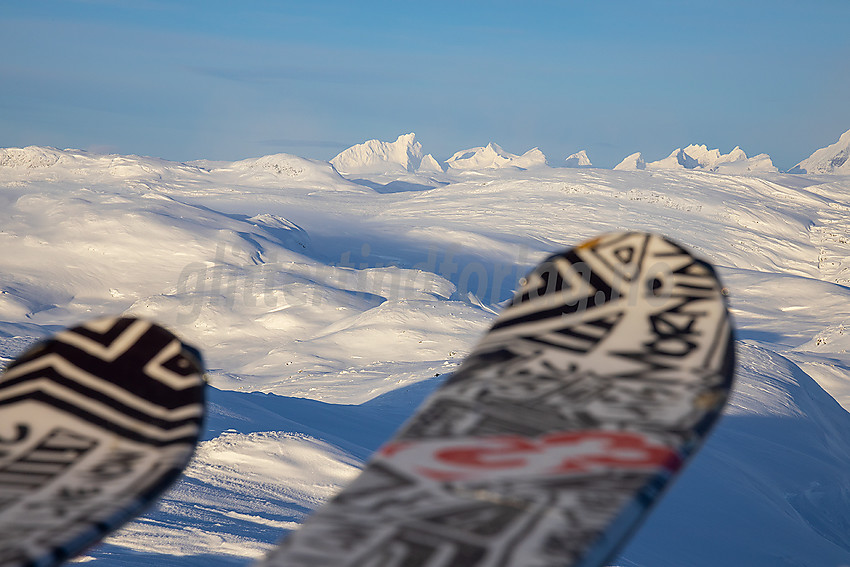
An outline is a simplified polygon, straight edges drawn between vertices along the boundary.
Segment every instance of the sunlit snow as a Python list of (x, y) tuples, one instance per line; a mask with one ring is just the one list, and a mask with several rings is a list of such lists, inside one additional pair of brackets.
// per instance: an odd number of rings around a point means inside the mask
[[(494, 143), (458, 152), (443, 163), (426, 154), (412, 133), (391, 142), (370, 141), (345, 151), (330, 163), (281, 154), (234, 162), (175, 163), (159, 159), (32, 147), (0, 150), (0, 357), (8, 361), (34, 340), (64, 326), (102, 314), (130, 313), (159, 320), (204, 351), (211, 385), (207, 434), (183, 479), (146, 516), (126, 526), (82, 559), (90, 565), (247, 565), (355, 475), (359, 466), (469, 352), (524, 273), (546, 255), (606, 230), (637, 229), (665, 233), (713, 261), (731, 292), (731, 306), (738, 325), (739, 381), (725, 417), (706, 446), (617, 562), (619, 566), (850, 565), (850, 210), (850, 179), (841, 165), (807, 174), (780, 174), (765, 154), (749, 158), (738, 147), (727, 154), (692, 144), (656, 162), (634, 153), (613, 171), (590, 167), (583, 152), (571, 156), (578, 167), (556, 167), (536, 148), (514, 155)], [(839, 162), (845, 147), (831, 146), (800, 165)]]

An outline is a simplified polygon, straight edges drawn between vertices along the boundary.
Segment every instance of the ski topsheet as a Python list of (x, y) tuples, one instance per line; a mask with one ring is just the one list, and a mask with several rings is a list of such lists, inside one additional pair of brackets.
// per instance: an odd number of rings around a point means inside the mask
[(722, 288), (711, 266), (664, 237), (641, 233), (619, 233), (602, 236), (546, 260), (526, 278), (512, 302), (452, 378), (435, 392), (389, 443), (372, 458), (360, 476), (296, 530), (261, 564), (266, 567), (369, 566), (379, 567), (514, 566), (600, 566), (617, 552), (677, 471), (702, 442), (726, 402), (734, 370), (733, 333)]
[(28, 351), (9, 366), (0, 379), (0, 564), (4, 567), (55, 565), (78, 553), (138, 513), (175, 480), (191, 456), (199, 436), (204, 409), (204, 378), (199, 354), (169, 332), (147, 321), (129, 318), (100, 319), (60, 333)]

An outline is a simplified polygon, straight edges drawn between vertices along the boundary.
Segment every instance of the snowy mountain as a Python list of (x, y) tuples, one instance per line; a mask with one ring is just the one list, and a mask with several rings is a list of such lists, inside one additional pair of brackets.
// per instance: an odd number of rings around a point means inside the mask
[(367, 173), (386, 173), (415, 172), (421, 168), (426, 172), (435, 171), (442, 171), (442, 166), (429, 154), (423, 155), (421, 145), (415, 138), (415, 133), (400, 135), (395, 142), (384, 142), (377, 140), (372, 140), (350, 147), (333, 158), (331, 162), (338, 171), (344, 174)]
[(586, 150), (579, 150), (581, 151), (572, 154), (566, 158), (565, 163), (566, 167), (591, 167), (592, 165), (591, 161), (587, 155)]
[(354, 183), (381, 193), (417, 191), (429, 189), (445, 183), (445, 165), (439, 162), (430, 154), (423, 154), (421, 144), (416, 140), (414, 132), (404, 135), (400, 135), (395, 142), (384, 142), (377, 140), (370, 140), (346, 149), (331, 160), (333, 168)]
[(276, 177), (284, 177), (302, 180), (323, 180), (329, 182), (338, 183), (342, 181), (337, 171), (327, 162), (302, 158), (288, 154), (275, 154), (261, 157), (243, 160), (218, 166), (212, 166), (210, 170), (231, 171), (251, 175), (270, 175)]
[(43, 147), (27, 147), (25, 148), (10, 148), (0, 149), (0, 167), (28, 168), (33, 169), (53, 166), (69, 152), (62, 152), (53, 148)]
[(612, 169), (619, 171), (622, 170), (624, 171), (637, 170), (645, 170), (647, 165), (643, 156), (639, 151), (630, 155), (625, 158)]
[[(148, 563), (169, 567), (246, 566), (350, 479), (363, 461), (463, 359), (529, 268), (551, 252), (605, 231), (627, 228), (661, 231), (717, 263), (738, 326), (739, 375), (730, 407), (702, 453), (690, 465), (616, 564), (622, 567), (748, 565), (850, 565), (850, 380), (850, 214), (850, 176), (786, 175), (758, 168), (743, 171), (743, 152), (719, 153), (697, 145), (676, 151), (674, 167), (637, 171), (542, 167), (546, 159), (537, 149), (516, 157), (493, 144), (456, 154), (445, 172), (422, 156), (414, 172), (416, 140), (402, 136), (394, 143), (350, 153), (347, 163), (396, 172), (346, 174), (340, 166), (283, 154), (242, 161), (177, 163), (157, 159), (35, 147), (0, 149), (0, 360), (8, 361), (38, 337), (99, 314), (131, 313), (159, 320), (205, 352), (211, 386), (206, 436), (186, 475), (156, 507), (87, 554), (87, 565), (107, 567)], [(645, 161), (636, 153), (623, 162), (634, 170)]]
[(648, 169), (652, 170), (673, 169), (701, 170), (710, 172), (739, 174), (753, 172), (774, 172), (778, 171), (767, 154), (760, 154), (751, 158), (747, 157), (743, 150), (736, 146), (729, 154), (723, 154), (717, 149), (709, 149), (704, 145), (696, 145), (692, 144), (683, 149), (678, 147), (665, 159), (647, 163), (639, 153), (630, 155), (613, 169), (620, 170)]
[(789, 171), (789, 173), (832, 174), (850, 174), (850, 129), (840, 136), (839, 140), (833, 144), (815, 151), (810, 157), (802, 161)]
[[(346, 178), (363, 177), (373, 180), (384, 180), (388, 176), (410, 174), (425, 176), (436, 174), (440, 180), (446, 179), (439, 175), (449, 170), (456, 172), (495, 168), (510, 167), (522, 169), (546, 165), (546, 157), (538, 148), (534, 148), (521, 155), (512, 154), (494, 143), (457, 152), (443, 164), (437, 160), (430, 154), (423, 154), (422, 147), (413, 133), (398, 136), (396, 142), (387, 142), (372, 140), (350, 147), (329, 161)], [(589, 160), (584, 151), (569, 157), (582, 160), (581, 165), (589, 165)], [(402, 179), (409, 181), (415, 181), (417, 177), (408, 175)]]
[(456, 170), (471, 170), (494, 169), (509, 167), (524, 169), (546, 166), (546, 157), (538, 148), (534, 148), (521, 155), (517, 155), (506, 151), (498, 145), (491, 142), (486, 146), (473, 148), (456, 152), (446, 163), (449, 169)]
[(199, 167), (150, 157), (93, 154), (82, 150), (70, 149), (61, 150), (49, 147), (30, 146), (23, 148), (0, 148), (0, 168), (11, 170), (32, 170), (28, 175), (33, 178), (41, 176), (84, 176), (89, 177), (95, 174), (104, 178), (129, 178), (138, 177), (162, 179), (173, 175), (197, 173)]
[(434, 173), (441, 173), (445, 171), (444, 166), (439, 163), (431, 154), (427, 154), (423, 156), (419, 166), (416, 171), (423, 174)]

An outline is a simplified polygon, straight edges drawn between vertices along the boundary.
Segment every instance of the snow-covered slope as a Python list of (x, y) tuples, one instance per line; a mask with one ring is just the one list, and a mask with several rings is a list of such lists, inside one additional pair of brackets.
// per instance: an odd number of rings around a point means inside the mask
[[(246, 565), (355, 474), (357, 467), (468, 352), (523, 274), (549, 252), (607, 230), (629, 228), (659, 231), (688, 244), (719, 265), (739, 328), (740, 377), (731, 408), (707, 446), (617, 563), (622, 566), (693, 565), (850, 565), (850, 462), (849, 449), (850, 367), (850, 185), (846, 176), (816, 177), (750, 170), (744, 175), (684, 168), (637, 171), (536, 167), (546, 162), (536, 151), (525, 162), (493, 145), (456, 155), (455, 167), (427, 175), (402, 169), (379, 175), (381, 192), (371, 189), (367, 173), (342, 176), (329, 164), (282, 154), (238, 162), (175, 163), (157, 159), (38, 148), (0, 150), (0, 358), (9, 360), (35, 338), (97, 314), (129, 312), (158, 319), (205, 351), (212, 386), (207, 436), (189, 472), (160, 505), (88, 554), (90, 564), (108, 567), (148, 562), (166, 566)], [(723, 156), (690, 148), (692, 160), (717, 165)]]
[(815, 151), (810, 157), (802, 161), (789, 171), (789, 173), (832, 174), (850, 174), (850, 129), (840, 136), (838, 141), (828, 146)]
[(314, 183), (321, 187), (334, 187), (344, 183), (338, 172), (327, 162), (302, 158), (288, 154), (276, 154), (251, 159), (247, 159), (228, 164), (209, 165), (210, 169), (219, 173), (230, 172), (253, 179), (263, 179), (274, 182), (283, 178), (290, 180), (296, 180), (301, 183)]
[(745, 340), (738, 346), (742, 361), (737, 388), (721, 426), (634, 540), (623, 553), (623, 566), (692, 565), (818, 565), (847, 566), (850, 544), (846, 506), (850, 477), (846, 472), (850, 464), (850, 416), (797, 365), (755, 341)]

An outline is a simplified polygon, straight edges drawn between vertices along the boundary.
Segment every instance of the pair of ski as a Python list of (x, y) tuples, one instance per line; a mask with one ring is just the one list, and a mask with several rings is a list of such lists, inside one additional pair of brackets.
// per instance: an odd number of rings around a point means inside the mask
[[(734, 363), (733, 334), (722, 288), (711, 266), (662, 236), (629, 232), (605, 235), (547, 259), (526, 278), (510, 304), (466, 360), (368, 464), (356, 480), (305, 522), (262, 562), (264, 567), (289, 566), (524, 566), (599, 567), (616, 554), (718, 418), (731, 386)], [(0, 567), (56, 565), (86, 549), (151, 504), (186, 466), (201, 432), (204, 405), (203, 372), (199, 354), (163, 328), (140, 319), (101, 319), (57, 334), (11, 363), (0, 380)]]

